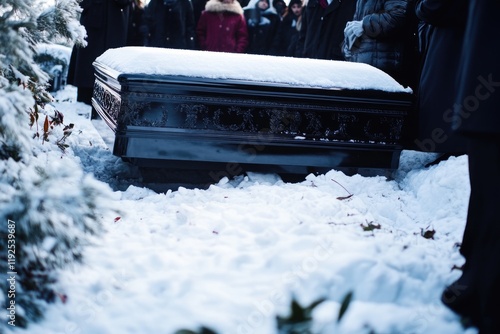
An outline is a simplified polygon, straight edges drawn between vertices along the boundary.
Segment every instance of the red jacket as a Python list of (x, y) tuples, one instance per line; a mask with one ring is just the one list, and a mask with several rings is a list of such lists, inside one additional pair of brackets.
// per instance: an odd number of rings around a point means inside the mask
[(225, 4), (218, 0), (209, 0), (206, 5), (199, 19), (196, 31), (200, 48), (200, 50), (239, 53), (244, 53), (248, 45), (248, 33), (243, 11), (237, 0), (229, 4)]

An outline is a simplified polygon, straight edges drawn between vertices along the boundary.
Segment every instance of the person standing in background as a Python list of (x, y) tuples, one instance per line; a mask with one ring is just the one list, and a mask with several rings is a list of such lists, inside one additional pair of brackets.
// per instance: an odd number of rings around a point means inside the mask
[(441, 299), (444, 304), (478, 329), (480, 334), (493, 334), (500, 333), (500, 318), (497, 311), (500, 298), (500, 218), (498, 207), (500, 200), (500, 58), (498, 14), (500, 10), (500, 2), (496, 0), (475, 0), (469, 2), (464, 38), (458, 69), (458, 90), (455, 97), (454, 119), (453, 128), (464, 136), (467, 143), (470, 185), (471, 189), (466, 224), (460, 251), (465, 259), (461, 277), (445, 289)]
[(272, 6), (269, 0), (250, 0), (247, 6), (243, 8), (248, 30), (249, 44), (246, 53), (266, 55), (270, 54), (273, 41), (277, 32), (280, 22), (280, 18), (276, 11)]
[(195, 23), (195, 27), (197, 27), (201, 14), (205, 8), (207, 1), (208, 0), (191, 0), (192, 2), (194, 13)]
[(200, 50), (237, 53), (244, 53), (248, 45), (248, 33), (242, 8), (238, 1), (234, 0), (209, 0), (206, 5), (204, 10), (201, 15), (196, 29)]
[(193, 6), (190, 0), (151, 0), (145, 9), (143, 23), (141, 30), (145, 36), (146, 46), (179, 49), (196, 49), (195, 32), (195, 23)]
[(273, 0), (272, 3), (273, 8), (277, 11), (276, 12), (280, 18), (281, 21), (286, 13), (288, 7), (284, 0)]
[(299, 57), (320, 59), (337, 60), (345, 60), (341, 49), (341, 45), (344, 39), (344, 29), (348, 21), (352, 20), (356, 4), (356, 0), (309, 0), (302, 10), (302, 22), (297, 47), (297, 54)]
[(457, 73), (459, 69), (459, 63), (463, 42), (467, 14), (468, 0), (418, 0), (416, 4), (416, 15), (422, 22), (420, 30), (420, 41), (422, 56), (422, 67), (419, 86), (417, 93), (417, 108), (419, 112), (418, 137), (415, 141), (415, 148), (420, 151), (437, 152), (443, 154), (436, 162), (453, 155), (465, 154), (465, 139), (452, 131), (453, 107), (457, 86)]
[(140, 30), (142, 23), (144, 11), (144, 5), (142, 0), (133, 0), (129, 16), (129, 21), (127, 42), (126, 46), (144, 46), (145, 44), (143, 35)]
[[(353, 18), (345, 25), (344, 34), (343, 53), (346, 61), (365, 63), (373, 66), (387, 73), (399, 82), (401, 82), (401, 73), (405, 47), (405, 41), (410, 37), (406, 35), (407, 29), (407, 0), (357, 0), (356, 9)], [(419, 66), (417, 63), (413, 66)]]
[(301, 23), (302, 7), (302, 0), (290, 0), (289, 5), (277, 31), (271, 50), (271, 55), (295, 57), (296, 55), (297, 45)]
[(399, 74), (400, 84), (411, 87), (415, 94), (417, 93), (422, 59), (419, 49), (419, 27), (420, 21), (417, 16), (415, 10), (416, 4), (416, 0), (407, 0), (406, 16), (405, 21), (406, 22), (404, 31), (402, 32), (404, 45), (402, 57), (402, 62)]
[(77, 87), (77, 101), (86, 103), (90, 105), (93, 91), (94, 79), (94, 69), (92, 64), (96, 58), (110, 48), (122, 47), (126, 45), (127, 39), (130, 7), (133, 0), (84, 0), (79, 3), (82, 9), (80, 23), (84, 26), (87, 32), (87, 47), (81, 47), (75, 46), (72, 51), (68, 73), (68, 83)]

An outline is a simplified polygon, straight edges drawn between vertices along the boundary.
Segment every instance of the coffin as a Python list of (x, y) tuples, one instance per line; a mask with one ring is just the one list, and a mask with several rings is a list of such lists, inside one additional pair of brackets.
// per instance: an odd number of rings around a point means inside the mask
[(114, 132), (113, 153), (142, 168), (210, 169), (215, 180), (223, 176), (234, 176), (246, 170), (297, 173), (334, 169), (394, 169), (398, 167), (405, 123), (413, 107), (413, 95), (411, 89), (403, 87), (385, 73), (368, 65), (334, 61), (267, 56), (139, 47), (125, 47), (106, 51), (94, 63), (96, 77), (92, 102), (93, 108)]

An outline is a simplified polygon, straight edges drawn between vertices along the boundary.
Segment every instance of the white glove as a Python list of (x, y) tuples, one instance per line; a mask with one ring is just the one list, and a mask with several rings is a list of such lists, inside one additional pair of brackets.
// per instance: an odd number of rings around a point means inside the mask
[(344, 30), (344, 34), (348, 49), (351, 50), (354, 44), (357, 39), (358, 38), (363, 35), (364, 32), (363, 27), (362, 21), (348, 21)]

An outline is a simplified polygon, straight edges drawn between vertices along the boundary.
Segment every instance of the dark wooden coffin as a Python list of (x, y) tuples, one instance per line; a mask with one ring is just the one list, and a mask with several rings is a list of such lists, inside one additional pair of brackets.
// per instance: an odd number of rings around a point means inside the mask
[[(332, 85), (318, 77), (311, 83), (298, 82), (307, 72), (312, 76), (336, 76), (328, 66), (335, 62), (265, 56), (226, 54), (215, 55), (209, 52), (145, 48), (122, 48), (108, 51), (94, 62), (96, 78), (92, 103), (95, 110), (115, 133), (113, 153), (141, 167), (210, 169), (217, 176), (234, 176), (245, 170), (302, 173), (318, 170), (360, 168), (396, 170), (399, 162), (405, 121), (412, 109), (413, 93), (394, 82), (395, 92), (370, 87), (370, 73), (379, 75), (374, 68), (364, 71), (368, 67), (355, 68), (359, 73), (368, 76), (360, 86), (350, 83)], [(300, 66), (301, 74), (290, 78), (278, 73), (275, 81), (269, 71), (283, 62), (291, 62), (291, 66)], [(240, 76), (231, 67), (238, 66), (240, 58), (243, 65)], [(206, 73), (210, 69), (216, 73), (218, 66), (221, 75)], [(261, 72), (253, 79), (252, 68)], [(263, 62), (268, 64), (263, 68), (257, 65)]]

